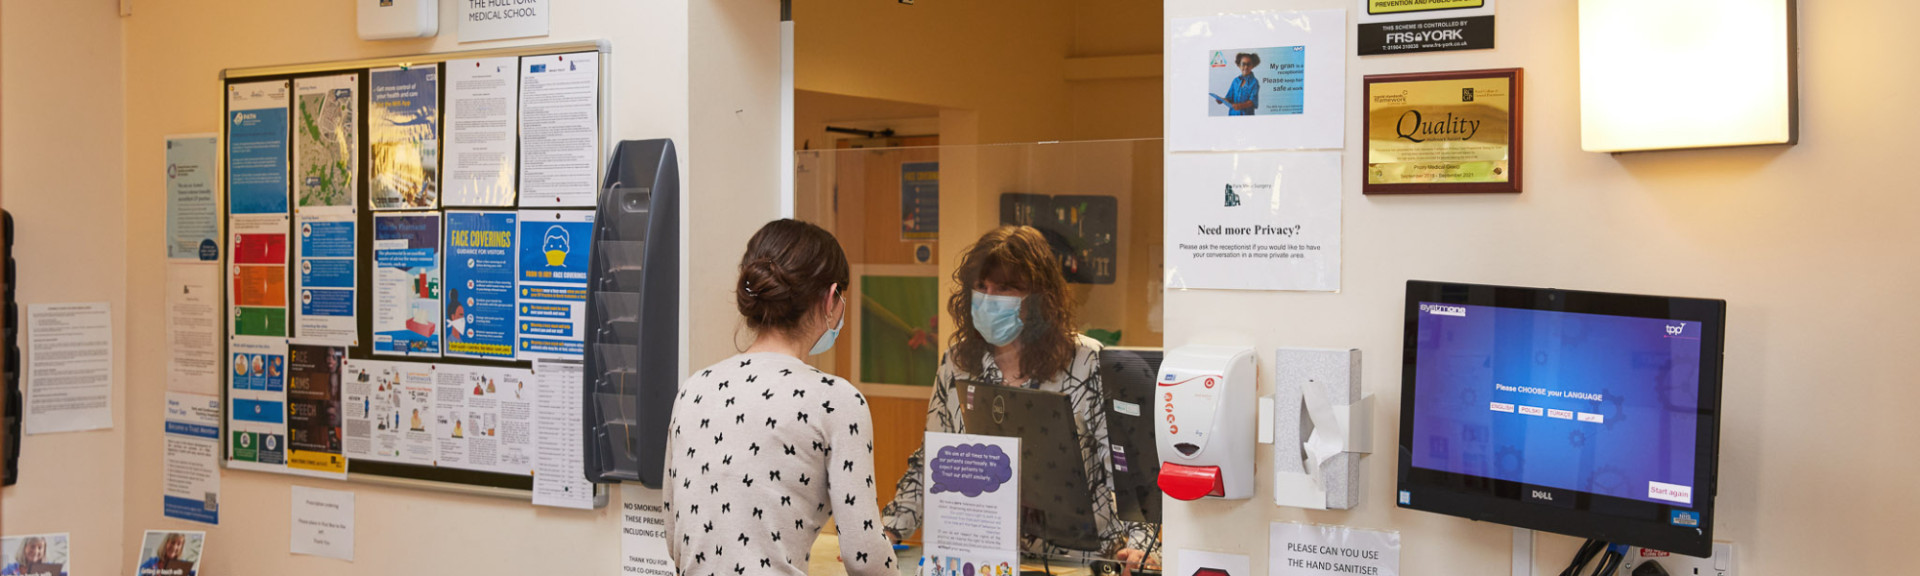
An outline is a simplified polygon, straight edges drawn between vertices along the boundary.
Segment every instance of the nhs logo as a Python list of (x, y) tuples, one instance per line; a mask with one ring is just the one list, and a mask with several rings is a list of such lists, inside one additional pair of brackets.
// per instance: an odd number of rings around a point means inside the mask
[(1455, 306), (1423, 303), (1418, 306), (1422, 312), (1434, 315), (1461, 317), (1466, 317), (1466, 309), (1461, 306)]
[(1667, 325), (1665, 328), (1667, 334), (1671, 336), (1681, 336), (1684, 332), (1687, 325), (1683, 322), (1677, 325)]

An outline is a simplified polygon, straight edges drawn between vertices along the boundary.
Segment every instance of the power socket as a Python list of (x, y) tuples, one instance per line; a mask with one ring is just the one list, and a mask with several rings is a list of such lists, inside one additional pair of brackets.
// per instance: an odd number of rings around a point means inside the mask
[(1620, 576), (1630, 576), (1641, 565), (1650, 561), (1655, 562), (1670, 576), (1734, 576), (1733, 544), (1726, 542), (1714, 542), (1712, 548), (1713, 556), (1709, 558), (1702, 558), (1665, 552), (1636, 546), (1629, 548), (1620, 569), (1614, 573)]

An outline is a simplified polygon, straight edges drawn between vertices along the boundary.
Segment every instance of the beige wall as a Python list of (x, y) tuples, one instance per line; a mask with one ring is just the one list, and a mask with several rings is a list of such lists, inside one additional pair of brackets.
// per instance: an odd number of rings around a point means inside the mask
[[(1261, 452), (1256, 496), (1245, 502), (1172, 503), (1168, 512), (1169, 547), (1253, 552), (1255, 573), (1265, 573), (1266, 521), (1283, 519), (1399, 530), (1404, 574), (1507, 574), (1511, 535), (1507, 527), (1395, 508), (1393, 499), (1403, 283), (1412, 278), (1725, 298), (1729, 309), (1716, 537), (1734, 542), (1745, 576), (1882, 573), (1907, 565), (1904, 546), (1920, 507), (1910, 488), (1920, 462), (1906, 455), (1920, 425), (1908, 412), (1920, 395), (1912, 386), (1920, 337), (1912, 295), (1920, 285), (1913, 259), (1920, 200), (1900, 166), (1910, 164), (1903, 143), (1911, 123), (1894, 102), (1920, 88), (1913, 52), (1902, 39), (1920, 7), (1896, 0), (1800, 3), (1801, 136), (1799, 146), (1611, 155), (1579, 151), (1577, 24), (1574, 2), (1501, 2), (1498, 50), (1349, 60), (1343, 292), (1336, 294), (1189, 291), (1168, 293), (1168, 345), (1235, 342), (1261, 351), (1262, 393), (1270, 393), (1271, 353), (1277, 346), (1358, 347), (1365, 353), (1365, 388), (1379, 396), (1375, 454), (1365, 460), (1363, 504), (1353, 512), (1310, 513), (1271, 505), (1269, 452)], [(1359, 193), (1358, 91), (1362, 74), (1494, 67), (1526, 68), (1527, 190), (1519, 196), (1365, 197)], [(1556, 573), (1578, 544), (1571, 537), (1541, 536), (1538, 573)], [(1221, 1), (1198, 5), (1169, 3), (1168, 18), (1273, 7), (1267, 2)], [(1300, 0), (1292, 8), (1354, 8), (1348, 0)]]
[[(164, 201), (161, 143), (166, 134), (220, 131), (221, 69), (591, 39), (610, 40), (613, 139), (672, 137), (680, 147), (687, 264), (740, 250), (746, 236), (778, 210), (776, 156), (740, 152), (778, 149), (778, 2), (698, 0), (638, 3), (610, 0), (555, 2), (550, 37), (481, 43), (457, 44), (456, 2), (443, 2), (441, 35), (434, 39), (367, 43), (356, 38), (352, 3), (241, 3), (207, 0), (136, 4), (133, 16), (119, 18), (113, 0), (71, 2), (7, 2), (5, 24), (5, 188), (20, 224), (21, 303), (104, 300), (114, 302), (122, 373), (143, 375), (115, 388), (116, 428), (110, 431), (33, 437), (26, 442), (22, 485), (5, 490), (6, 531), (73, 531), (78, 573), (115, 573), (133, 561), (142, 529), (202, 527), (161, 517), (159, 456), (165, 361), (162, 313)], [(338, 561), (287, 554), (291, 484), (355, 491), (357, 498), (356, 572), (390, 574), (489, 573), (617, 573), (619, 532), (613, 508), (585, 512), (539, 508), (520, 501), (236, 471), (223, 473), (223, 525), (209, 529), (208, 574), (336, 574)], [(731, 353), (731, 295), (715, 287), (716, 271), (690, 266), (681, 366), (708, 364)]]
[[(0, 36), (4, 92), (3, 150), (5, 206), (15, 216), (22, 354), (26, 353), (25, 315), (30, 304), (109, 301), (113, 309), (115, 351), (126, 350), (130, 311), (127, 307), (127, 211), (123, 185), (125, 148), (121, 26), (115, 2), (104, 0), (66, 2), (6, 2)], [(3, 524), (7, 533), (71, 532), (76, 573), (111, 573), (119, 568), (124, 481), (121, 473), (129, 446), (126, 423), (142, 408), (128, 404), (127, 381), (154, 381), (132, 377), (124, 353), (114, 358), (113, 429), (24, 437), (22, 445), (20, 483), (1, 492), (5, 499)], [(157, 233), (154, 242), (139, 249), (157, 257), (162, 255)], [(147, 409), (156, 414), (162, 409), (157, 403)]]

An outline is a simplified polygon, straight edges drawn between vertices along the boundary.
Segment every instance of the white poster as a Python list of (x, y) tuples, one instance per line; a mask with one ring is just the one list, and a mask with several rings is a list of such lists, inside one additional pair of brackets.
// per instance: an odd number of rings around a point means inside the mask
[(219, 259), (220, 206), (216, 178), (216, 165), (219, 152), (219, 136), (214, 134), (166, 136), (165, 154), (167, 165), (167, 254), (169, 259), (213, 262)]
[(534, 468), (533, 501), (535, 505), (585, 509), (593, 508), (593, 486), (585, 477), (582, 444), (583, 429), (581, 397), (583, 370), (579, 360), (534, 360), (535, 427), (534, 431), (536, 448)]
[(1019, 438), (929, 432), (924, 436), (926, 454), (924, 511), (926, 518), (922, 532), (924, 551), (923, 570), (930, 574), (960, 573), (962, 566), (974, 566), (976, 571), (989, 568), (995, 573), (1018, 573), (1020, 560), (1019, 529)]
[(1177, 564), (1175, 570), (1167, 572), (1197, 576), (1251, 576), (1250, 557), (1245, 555), (1219, 553), (1188, 549), (1180, 549), (1176, 558)]
[(622, 500), (621, 527), (622, 531), (622, 574), (632, 576), (675, 576), (677, 572), (669, 555), (666, 537), (667, 519), (660, 490), (647, 488), (635, 483), (621, 484)]
[(28, 305), (25, 411), (25, 434), (38, 434), (112, 428), (112, 314), (109, 302), (65, 304), (32, 304)]
[(515, 132), (518, 107), (519, 63), (515, 57), (447, 61), (447, 124), (443, 206), (513, 206), (515, 198), (516, 146)]
[(133, 574), (137, 576), (196, 576), (205, 552), (206, 533), (202, 531), (173, 531), (145, 530)]
[(600, 159), (599, 126), (599, 55), (596, 51), (570, 54), (522, 57), (521, 61), (519, 134), (521, 163), (519, 189), (521, 206), (533, 208), (594, 206), (598, 186), (597, 177)]
[(1275, 522), (1270, 526), (1269, 571), (1270, 576), (1343, 576), (1357, 574), (1377, 576), (1395, 576), (1399, 573), (1400, 537), (1398, 532), (1379, 531), (1338, 526)]
[(291, 534), (290, 549), (291, 553), (329, 557), (351, 562), (354, 558), (355, 496), (353, 492), (329, 490), (299, 486), (291, 486)]
[(349, 359), (346, 364), (345, 386), (344, 451), (347, 458), (430, 466), (434, 463), (434, 445), (431, 424), (434, 420), (432, 396), (434, 392), (432, 364)]
[(1341, 154), (1337, 152), (1283, 152), (1227, 154), (1176, 154), (1169, 156), (1166, 227), (1166, 276), (1169, 289), (1220, 289), (1334, 291), (1340, 290), (1341, 254)]
[(286, 359), (288, 348), (285, 339), (240, 337), (229, 341), (230, 363), (227, 450), (228, 464), (230, 468), (281, 472), (286, 471), (287, 454)]
[(1214, 151), (1280, 149), (1328, 149), (1344, 147), (1346, 19), (1345, 10), (1300, 11), (1268, 11), (1172, 20), (1166, 68), (1170, 84), (1168, 142), (1171, 151)]
[(164, 516), (218, 525), (219, 519), (220, 472), (219, 467), (221, 404), (219, 396), (169, 391), (166, 396), (163, 460), (163, 510)]
[(528, 370), (439, 364), (433, 368), (433, 432), (436, 466), (512, 474), (528, 474), (533, 472), (532, 416), (534, 397), (532, 375)]
[(458, 34), (461, 43), (524, 37), (545, 36), (549, 33), (549, 0), (457, 0), (460, 7)]
[(217, 396), (220, 388), (222, 364), (220, 354), (221, 266), (216, 262), (202, 262), (175, 260), (167, 263), (166, 319), (168, 361), (167, 390)]

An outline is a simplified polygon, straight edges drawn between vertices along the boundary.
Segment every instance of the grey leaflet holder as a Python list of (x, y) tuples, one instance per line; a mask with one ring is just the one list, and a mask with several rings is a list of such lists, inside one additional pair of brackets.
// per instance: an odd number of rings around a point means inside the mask
[(620, 141), (608, 166), (595, 215), (588, 283), (584, 359), (583, 458), (586, 478), (599, 484), (635, 480), (650, 488), (660, 488), (668, 424), (678, 386), (679, 183), (675, 150), (670, 139)]

